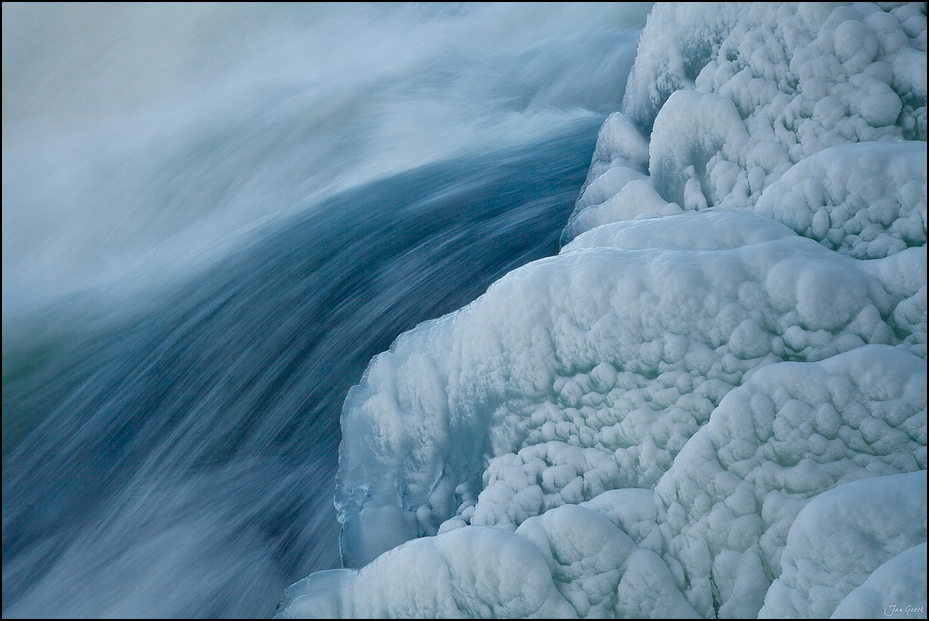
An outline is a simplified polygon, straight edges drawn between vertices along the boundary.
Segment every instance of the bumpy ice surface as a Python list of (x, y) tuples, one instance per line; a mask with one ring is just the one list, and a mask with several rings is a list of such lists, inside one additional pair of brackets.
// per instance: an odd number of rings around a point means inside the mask
[(587, 181), (563, 236), (563, 252), (511, 272), (468, 307), (407, 332), (375, 360), (344, 403), (337, 495), (345, 569), (314, 574), (287, 590), (280, 616), (729, 617), (926, 616), (926, 17), (924, 4), (683, 4), (655, 6), (642, 36), (622, 111), (603, 124)]

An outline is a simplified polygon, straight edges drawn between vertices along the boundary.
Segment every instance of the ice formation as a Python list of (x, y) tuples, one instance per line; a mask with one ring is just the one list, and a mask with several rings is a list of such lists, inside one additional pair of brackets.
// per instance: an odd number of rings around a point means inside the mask
[(926, 616), (926, 4), (681, 4), (655, 5), (644, 30), (622, 108), (603, 124), (587, 181), (563, 236), (563, 252), (509, 273), (471, 305), (399, 336), (389, 351), (377, 356), (344, 403), (337, 495), (345, 569), (314, 574), (287, 590), (280, 616), (728, 617)]

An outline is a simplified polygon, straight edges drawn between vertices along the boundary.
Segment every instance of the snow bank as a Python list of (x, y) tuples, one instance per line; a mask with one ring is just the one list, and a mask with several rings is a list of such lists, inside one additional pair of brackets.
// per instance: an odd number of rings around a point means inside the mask
[[(840, 7), (818, 3), (788, 4), (756, 3), (749, 7), (659, 4), (652, 10), (625, 93), (623, 112), (604, 126), (615, 138), (601, 137), (584, 193), (598, 188), (598, 178), (634, 160), (637, 171), (650, 173), (655, 191), (666, 201), (688, 210), (720, 205), (742, 208), (755, 204), (766, 188), (803, 160), (828, 148), (852, 143), (919, 141), (925, 161), (926, 121), (926, 44), (924, 8), (913, 2), (883, 11), (871, 3)], [(867, 200), (874, 196), (903, 202), (907, 211), (916, 210), (917, 223), (908, 245), (925, 244), (925, 182), (925, 165), (916, 160), (899, 178), (916, 183), (897, 197), (878, 188), (860, 197), (853, 187), (839, 190), (839, 202), (816, 206), (854, 208), (843, 204), (846, 198)], [(582, 195), (565, 237), (570, 240), (584, 229), (604, 223), (602, 217), (580, 225), (574, 223), (585, 209), (603, 204), (595, 192), (589, 198)], [(898, 151), (872, 149), (867, 156), (872, 179), (899, 163)], [(848, 227), (871, 243), (868, 223), (893, 221), (891, 206), (879, 205), (872, 209), (873, 219), (857, 213), (859, 223)], [(614, 145), (633, 144), (632, 134), (650, 131), (648, 170), (642, 170), (641, 148), (615, 149)], [(824, 154), (810, 176), (823, 175), (823, 168), (831, 168), (836, 176), (851, 163)], [(777, 211), (810, 227), (803, 212), (792, 215), (797, 206), (788, 204)], [(637, 215), (628, 206), (616, 219), (630, 219)], [(838, 224), (823, 221), (820, 215), (816, 231)], [(854, 256), (871, 258), (867, 251), (859, 248)], [(812, 192), (803, 201), (818, 202)], [(792, 174), (802, 177), (805, 166)], [(922, 238), (919, 232), (920, 203)]]
[(801, 235), (811, 238), (838, 252), (861, 259), (882, 258), (911, 247), (926, 245), (926, 188), (927, 154), (925, 144), (920, 142), (894, 142), (890, 143), (858, 143), (831, 147), (800, 161), (762, 193), (754, 209), (756, 214), (782, 222)]
[(926, 608), (926, 5), (704, 4), (656, 5), (643, 34), (622, 110), (606, 119), (560, 254), (510, 272), (470, 306), (407, 332), (374, 361), (345, 401), (336, 495), (345, 570), (312, 575), (287, 591), (281, 616), (615, 616), (682, 617), (826, 616)]
[[(838, 612), (836, 608), (850, 592), (878, 572), (914, 576), (925, 572), (926, 556), (913, 559), (911, 553), (901, 557), (913, 548), (926, 543), (926, 470), (907, 474), (863, 480), (847, 484), (819, 495), (800, 512), (790, 530), (781, 562), (781, 573), (768, 592), (760, 616), (765, 618), (804, 617), (823, 617)], [(920, 594), (917, 588), (906, 595), (916, 598), (906, 600), (909, 605), (918, 603)], [(881, 577), (879, 573), (866, 589), (880, 588)], [(886, 562), (894, 562), (890, 567), (883, 567)], [(921, 595), (925, 601), (925, 583)], [(848, 542), (837, 546), (835, 542)]]

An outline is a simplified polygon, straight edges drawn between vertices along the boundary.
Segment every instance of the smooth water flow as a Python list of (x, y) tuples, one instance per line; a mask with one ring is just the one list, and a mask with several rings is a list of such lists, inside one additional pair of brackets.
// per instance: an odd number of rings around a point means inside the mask
[(557, 240), (576, 199), (604, 113), (618, 106), (645, 10), (618, 7), (508, 6), (430, 7), (167, 7), (63, 8), (3, 6), (3, 616), (269, 616), (283, 587), (315, 570), (339, 566), (338, 528), (332, 503), (342, 401), (371, 358), (404, 330), (469, 303), (508, 270), (557, 250)]

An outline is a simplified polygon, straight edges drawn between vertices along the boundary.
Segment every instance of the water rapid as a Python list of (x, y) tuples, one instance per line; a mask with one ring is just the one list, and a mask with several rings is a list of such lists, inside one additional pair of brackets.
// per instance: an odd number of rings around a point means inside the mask
[(332, 503), (342, 401), (369, 361), (402, 331), (469, 303), (505, 272), (554, 251), (583, 181), (602, 116), (618, 106), (645, 10), (598, 6), (407, 6), (329, 5), (267, 9), (259, 7), (11, 7), (3, 15), (3, 616), (267, 616), (283, 588), (312, 571), (339, 566), (338, 528)]

